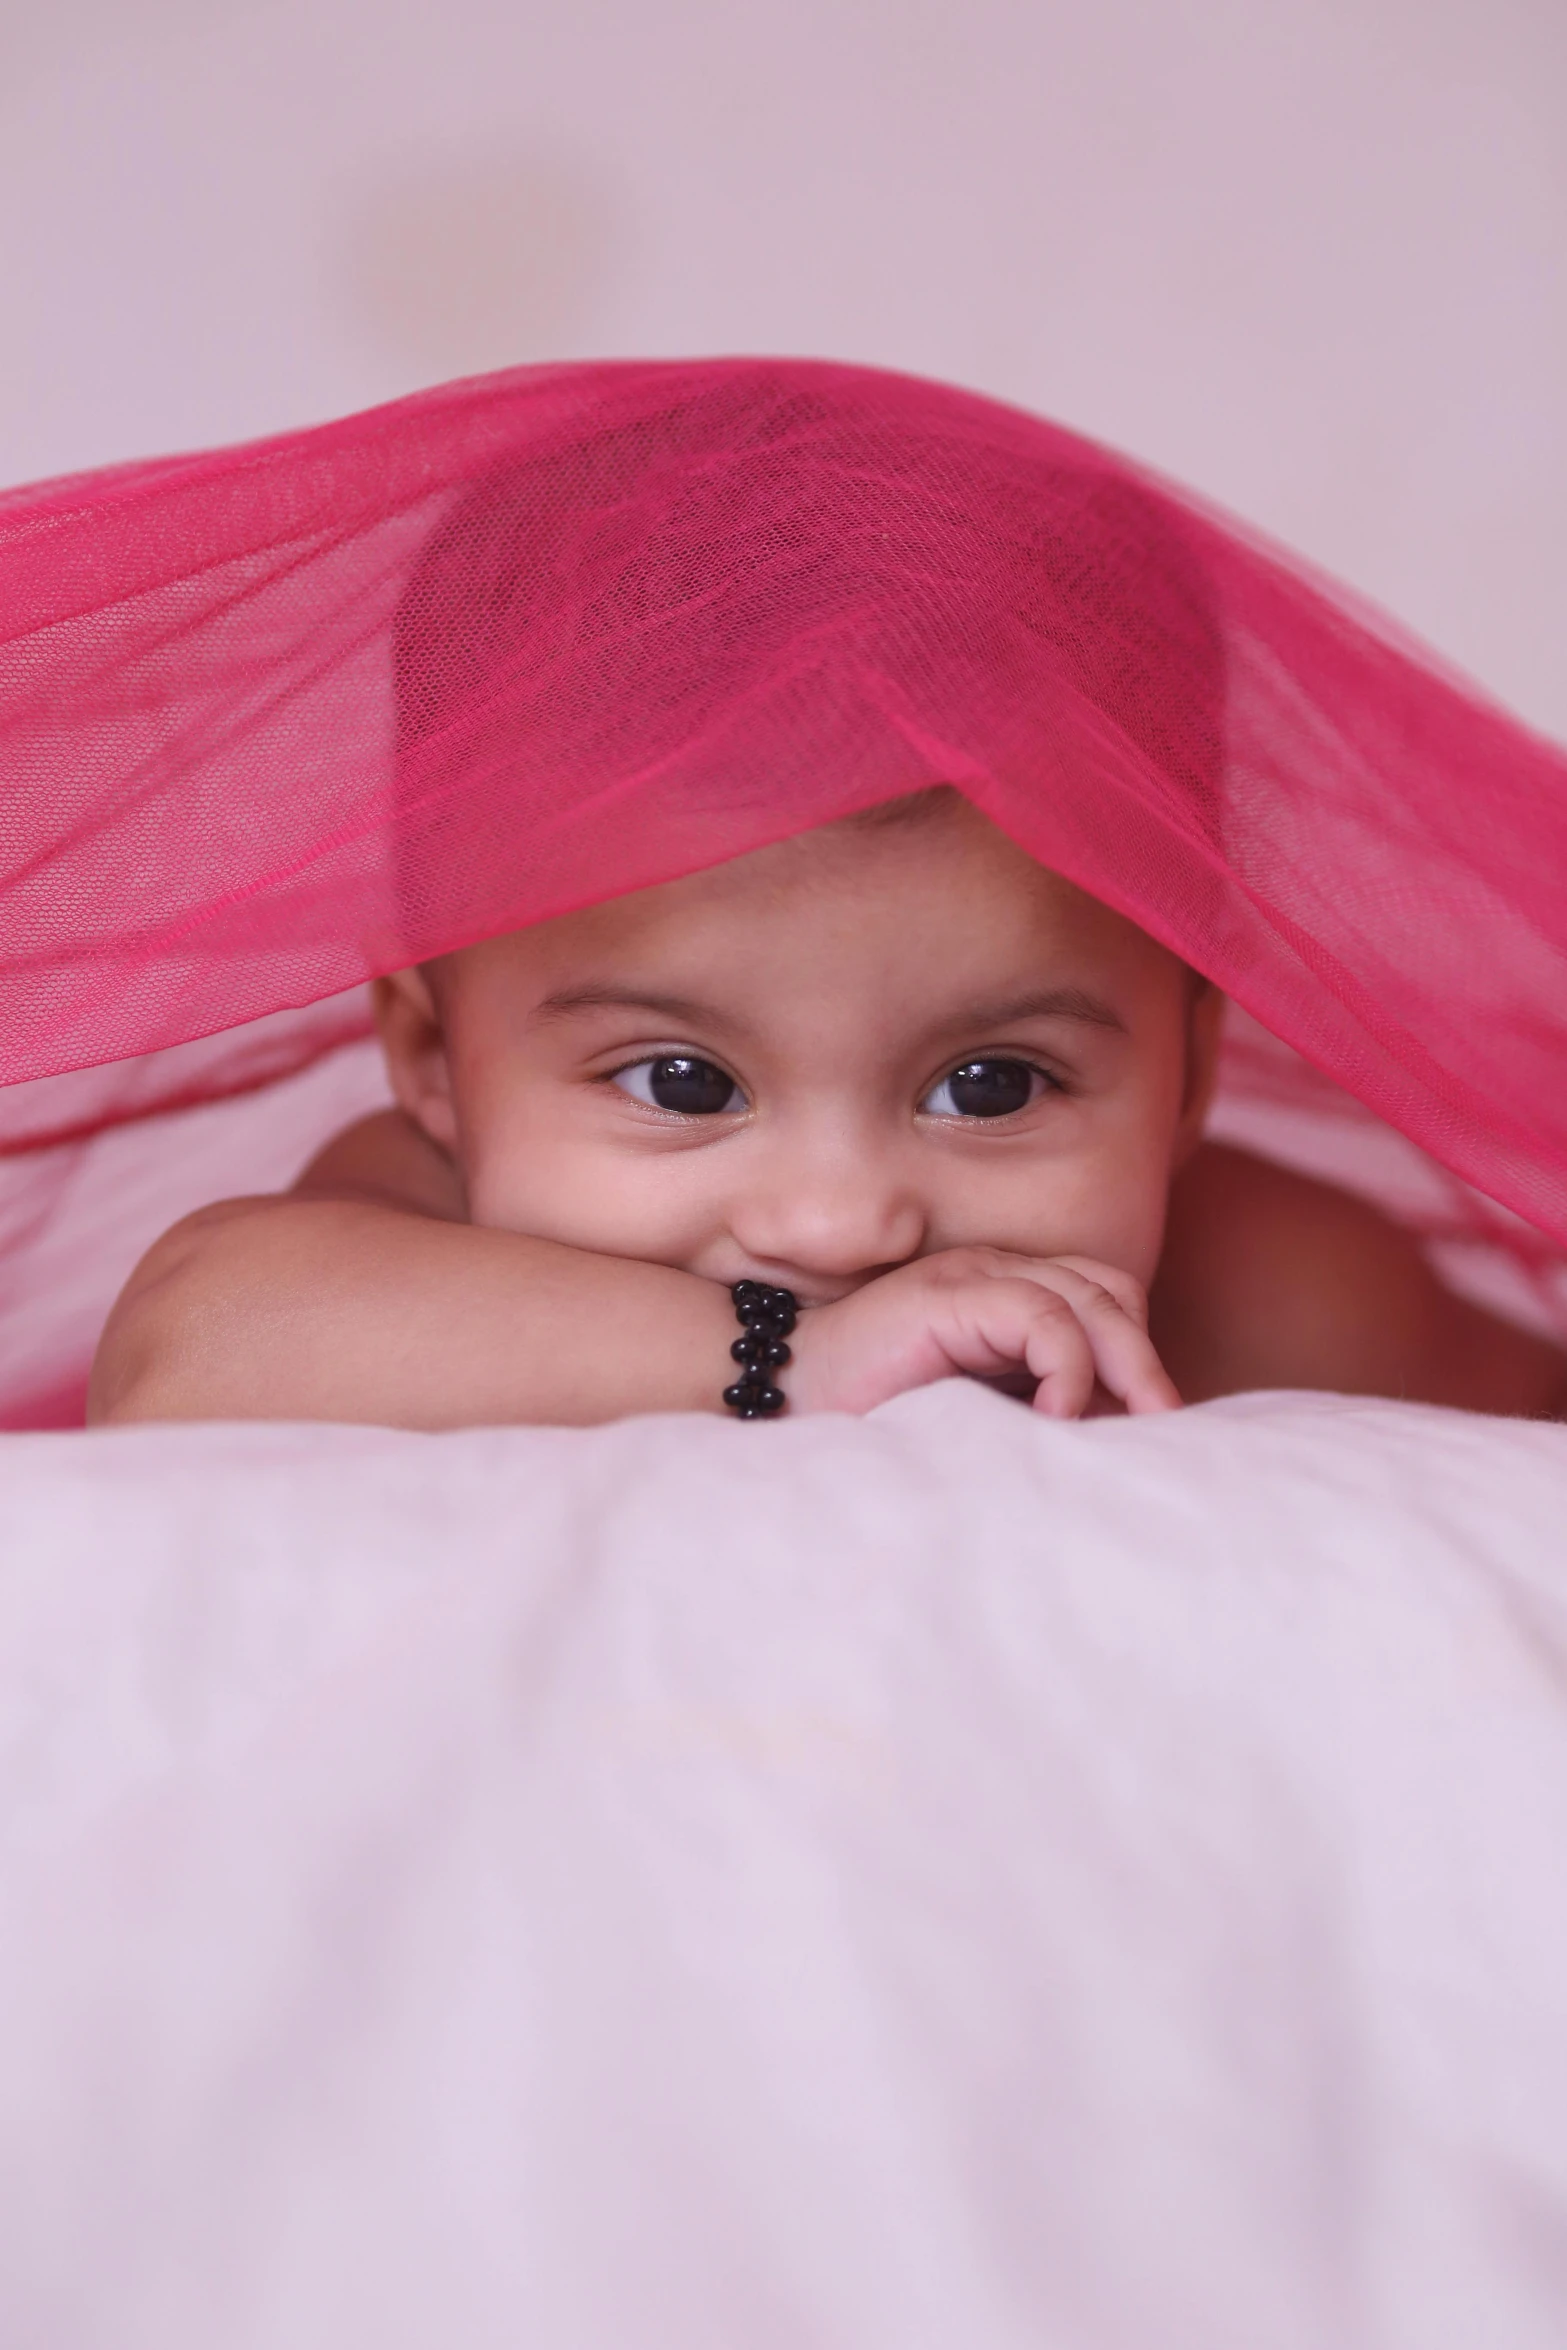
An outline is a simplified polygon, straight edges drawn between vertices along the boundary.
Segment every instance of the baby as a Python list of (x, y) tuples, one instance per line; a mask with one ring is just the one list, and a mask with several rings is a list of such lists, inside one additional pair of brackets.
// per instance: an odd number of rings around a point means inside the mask
[[(1218, 994), (1155, 939), (1029, 855), (939, 774), (996, 782), (997, 804), (1083, 825), (1097, 857), (1147, 869), (1150, 809), (1192, 847), (1185, 902), (1217, 938), (1236, 921), (1216, 889), (1237, 792), (1260, 784), (1232, 743), (1236, 641), (1206, 561), (1167, 501), (1032, 421), (935, 387), (781, 362), (615, 371), (453, 499), (413, 556), (390, 633), (395, 736), (386, 827), (388, 898), (408, 939), (482, 938), (376, 982), (377, 1017), (397, 1109), (339, 1136), (286, 1198), (233, 1201), (188, 1218), (147, 1255), (110, 1318), (92, 1380), (94, 1418), (311, 1417), (435, 1428), (482, 1422), (595, 1422), (638, 1411), (723, 1408), (742, 1279), (791, 1291), (800, 1310), (776, 1384), (791, 1412), (857, 1411), (954, 1372), (1006, 1385), (1047, 1413), (1150, 1412), (1248, 1387), (1320, 1387), (1527, 1413), (1563, 1407), (1567, 1359), (1444, 1291), (1407, 1235), (1345, 1195), (1202, 1140), (1222, 1010)], [(582, 904), (603, 901), (518, 928), (518, 904)]]
[(792, 1290), (801, 1310), (778, 1381), (791, 1412), (860, 1411), (952, 1373), (1002, 1383), (1054, 1417), (1115, 1408), (1144, 1413), (1247, 1388), (1318, 1387), (1516, 1413), (1558, 1413), (1567, 1403), (1567, 1358), (1443, 1289), (1410, 1238), (1366, 1204), (1203, 1138), (1222, 999), (1149, 935), (1029, 858), (955, 791), (937, 787), (678, 880), (475, 945), (376, 983), (377, 1020), (397, 1109), (357, 1124), (320, 1154), (288, 1197), (233, 1200), (190, 1217), (155, 1245), (121, 1296), (98, 1351), (89, 1413), (99, 1422), (218, 1417), (367, 1421), (427, 1429), (496, 1422), (596, 1422), (640, 1411), (721, 1409), (736, 1325), (729, 1287), (744, 1278)]

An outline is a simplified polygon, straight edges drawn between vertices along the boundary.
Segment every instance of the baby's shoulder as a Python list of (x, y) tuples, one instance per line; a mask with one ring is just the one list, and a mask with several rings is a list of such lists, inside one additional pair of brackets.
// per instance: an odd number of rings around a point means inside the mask
[(1150, 1303), (1154, 1336), (1172, 1376), (1189, 1400), (1260, 1388), (1304, 1388), (1387, 1396), (1511, 1414), (1560, 1411), (1567, 1396), (1567, 1356), (1453, 1294), (1436, 1276), (1417, 1240), (1369, 1202), (1315, 1179), (1231, 1147), (1209, 1143), (1201, 1148), (1173, 1185), (1166, 1245)]

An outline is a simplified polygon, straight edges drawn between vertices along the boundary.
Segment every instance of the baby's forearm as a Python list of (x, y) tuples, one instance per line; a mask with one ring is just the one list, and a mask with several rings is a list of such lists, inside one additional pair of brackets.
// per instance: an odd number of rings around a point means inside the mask
[(339, 1420), (425, 1429), (518, 1422), (589, 1424), (644, 1410), (719, 1409), (735, 1322), (725, 1289), (684, 1272), (354, 1200), (295, 1198), (231, 1203), (177, 1226), (145, 1259), (109, 1319), (94, 1368), (88, 1414), (94, 1422), (217, 1419)]

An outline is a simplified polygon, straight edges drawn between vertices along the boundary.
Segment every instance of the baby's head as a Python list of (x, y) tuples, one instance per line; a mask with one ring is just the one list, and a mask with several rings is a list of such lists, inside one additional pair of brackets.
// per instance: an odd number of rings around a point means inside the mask
[[(1044, 866), (1075, 766), (1153, 773), (1187, 831), (1209, 823), (1222, 760), (1224, 648), (1205, 571), (1167, 505), (1094, 451), (961, 395), (843, 371), (751, 362), (690, 387), (641, 370), (476, 485), (441, 519), (403, 596), (395, 643), (400, 895), (412, 970), (380, 984), (381, 1024), (399, 1100), (460, 1167), (474, 1220), (730, 1280), (757, 1274), (820, 1301), (911, 1257), (967, 1243), (1107, 1260), (1146, 1280), (1157, 1261), (1171, 1171), (1198, 1131), (1212, 1067), (1215, 1003), (1173, 954)], [(465, 933), (492, 939), (424, 964), (421, 942), (456, 927), (431, 913), (431, 879), (458, 876)], [(933, 774), (983, 777), (995, 804), (1039, 832), (1037, 862)], [(590, 894), (606, 902), (544, 921), (533, 913)], [(690, 877), (637, 889), (651, 869)]]
[(378, 983), (379, 1020), (393, 1085), (402, 1107), (459, 1168), (474, 1222), (685, 1269), (722, 1282), (759, 1276), (822, 1303), (915, 1256), (968, 1244), (1108, 1261), (1147, 1282), (1158, 1260), (1171, 1175), (1197, 1138), (1212, 1079), (1218, 1001), (1177, 958), (1128, 921), (1031, 860), (955, 791), (938, 788), (820, 828), (685, 878), (480, 943)]

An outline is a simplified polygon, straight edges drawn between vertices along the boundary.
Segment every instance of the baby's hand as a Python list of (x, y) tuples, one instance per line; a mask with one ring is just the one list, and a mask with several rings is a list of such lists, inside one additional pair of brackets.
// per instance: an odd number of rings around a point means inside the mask
[(1140, 1284), (1120, 1270), (1082, 1257), (1035, 1259), (981, 1246), (934, 1253), (879, 1277), (846, 1297), (803, 1313), (793, 1341), (794, 1360), (784, 1385), (795, 1410), (864, 1412), (902, 1392), (956, 1373), (990, 1378), (1023, 1371), (1038, 1381), (1033, 1407), (1054, 1417), (1077, 1418), (1088, 1408), (1097, 1381), (1133, 1414), (1173, 1409), (1181, 1402), (1148, 1337), (1146, 1300)]

